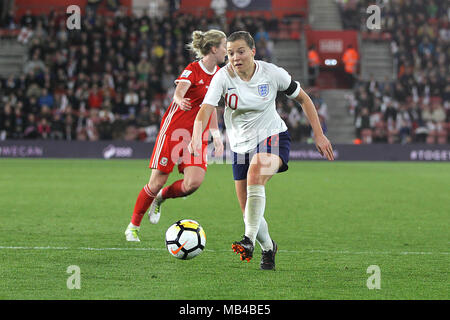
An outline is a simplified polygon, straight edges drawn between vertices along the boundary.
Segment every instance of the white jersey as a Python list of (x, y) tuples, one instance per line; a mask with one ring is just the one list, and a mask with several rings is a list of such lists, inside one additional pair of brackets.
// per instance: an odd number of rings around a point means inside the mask
[[(257, 144), (270, 136), (287, 130), (287, 126), (281, 118), (276, 110), (276, 102), (277, 92), (287, 90), (292, 81), (291, 77), (286, 70), (273, 64), (262, 61), (255, 60), (256, 68), (250, 81), (244, 81), (235, 73), (231, 75), (228, 69), (232, 67), (229, 64), (218, 71), (212, 79), (207, 93), (202, 103), (217, 106), (222, 96), (224, 96), (226, 105), (224, 115), (224, 119), (231, 150), (237, 153), (246, 153), (257, 147)], [(297, 81), (297, 89), (288, 97), (293, 98), (297, 97), (300, 91), (300, 86)]]

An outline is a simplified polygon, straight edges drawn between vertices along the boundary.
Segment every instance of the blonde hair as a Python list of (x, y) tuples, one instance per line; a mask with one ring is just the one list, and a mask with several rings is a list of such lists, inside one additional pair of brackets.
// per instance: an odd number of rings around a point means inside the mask
[(215, 30), (213, 29), (205, 32), (197, 30), (192, 32), (192, 42), (187, 45), (188, 49), (195, 54), (196, 58), (200, 59), (210, 53), (212, 47), (219, 47), (221, 43), (222, 39), (226, 38), (226, 34), (219, 30)]

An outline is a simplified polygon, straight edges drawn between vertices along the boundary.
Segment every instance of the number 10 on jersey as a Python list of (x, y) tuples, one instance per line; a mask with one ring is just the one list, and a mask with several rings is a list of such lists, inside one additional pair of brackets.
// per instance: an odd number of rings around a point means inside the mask
[(237, 108), (238, 102), (238, 96), (234, 93), (230, 95), (229, 96), (228, 93), (225, 96), (225, 102), (227, 106), (234, 110), (238, 109)]

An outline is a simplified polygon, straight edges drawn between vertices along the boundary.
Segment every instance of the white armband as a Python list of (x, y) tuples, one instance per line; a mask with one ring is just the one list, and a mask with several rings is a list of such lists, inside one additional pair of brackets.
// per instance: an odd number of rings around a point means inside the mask
[(291, 80), (291, 83), (289, 87), (284, 91), (287, 96), (292, 99), (295, 99), (298, 95), (300, 93), (301, 87), (299, 82)]

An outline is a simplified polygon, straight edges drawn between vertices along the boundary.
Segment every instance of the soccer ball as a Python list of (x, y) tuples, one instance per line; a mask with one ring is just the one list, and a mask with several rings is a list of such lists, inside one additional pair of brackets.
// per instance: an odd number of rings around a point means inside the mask
[(191, 259), (197, 256), (204, 250), (206, 242), (206, 236), (203, 228), (196, 221), (188, 219), (178, 221), (169, 227), (166, 233), (166, 246), (170, 254), (179, 259)]

